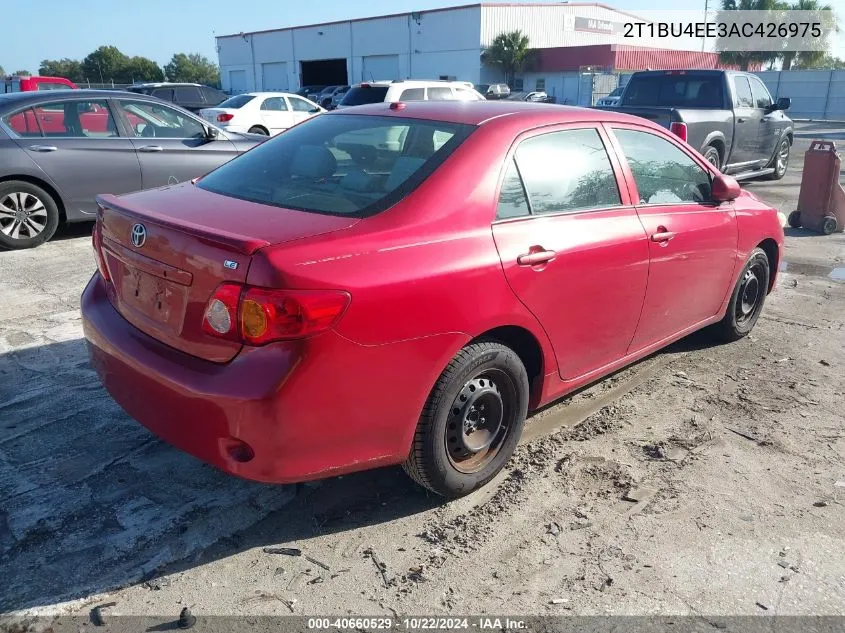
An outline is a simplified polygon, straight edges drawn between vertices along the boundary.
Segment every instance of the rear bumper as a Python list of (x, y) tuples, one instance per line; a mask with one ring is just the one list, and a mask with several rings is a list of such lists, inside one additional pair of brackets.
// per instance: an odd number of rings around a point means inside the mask
[[(291, 483), (402, 462), (407, 455), (418, 418), (430, 388), (454, 351), (465, 342), (461, 335), (444, 335), (381, 346), (361, 346), (331, 331), (304, 341), (272, 344), (261, 348), (246, 348), (226, 365), (208, 362), (169, 347), (136, 329), (113, 308), (107, 297), (103, 279), (96, 273), (82, 295), (83, 326), (92, 364), (108, 392), (128, 414), (165, 441), (233, 475), (264, 482)], [(248, 461), (240, 461), (229, 451), (233, 439), (246, 443), (255, 455)]]

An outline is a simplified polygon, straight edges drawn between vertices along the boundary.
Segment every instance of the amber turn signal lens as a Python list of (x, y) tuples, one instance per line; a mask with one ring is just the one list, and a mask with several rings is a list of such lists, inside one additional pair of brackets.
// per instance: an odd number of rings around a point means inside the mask
[(251, 338), (258, 338), (265, 334), (268, 328), (268, 321), (267, 316), (262, 306), (254, 300), (246, 300), (242, 302), (241, 313), (241, 320), (244, 333)]

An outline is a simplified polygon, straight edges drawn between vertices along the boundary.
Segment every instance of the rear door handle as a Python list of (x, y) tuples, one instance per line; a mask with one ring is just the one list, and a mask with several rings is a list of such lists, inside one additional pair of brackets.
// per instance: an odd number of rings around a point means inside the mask
[(518, 256), (517, 263), (522, 266), (534, 266), (552, 261), (556, 256), (556, 252), (549, 250), (542, 250), (540, 251), (532, 252)]
[(156, 145), (150, 145), (148, 146), (143, 146), (138, 148), (138, 151), (145, 152), (159, 152), (163, 151), (163, 147)]
[(667, 242), (676, 236), (676, 233), (669, 231), (664, 230), (651, 234), (651, 241), (658, 242)]
[(742, 123), (746, 121), (747, 119), (743, 117), (736, 118), (738, 123)]
[(29, 146), (30, 151), (41, 152), (53, 152), (58, 150), (58, 147), (54, 146), (44, 145), (33, 145)]

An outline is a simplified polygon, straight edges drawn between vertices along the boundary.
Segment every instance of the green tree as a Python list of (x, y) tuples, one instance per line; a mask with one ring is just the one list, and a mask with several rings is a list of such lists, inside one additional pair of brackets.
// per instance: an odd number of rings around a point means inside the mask
[(113, 46), (101, 46), (88, 55), (82, 62), (83, 73), (89, 81), (105, 83), (111, 81), (119, 83), (128, 83), (131, 79), (127, 72), (129, 57)]
[(829, 55), (824, 55), (813, 68), (827, 70), (841, 70), (845, 69), (845, 59), (840, 58)]
[(165, 75), (169, 81), (197, 83), (207, 85), (219, 85), (219, 70), (216, 64), (198, 53), (187, 54), (179, 53), (173, 55), (172, 59), (164, 68)]
[(483, 59), (487, 64), (501, 68), (505, 75), (507, 84), (513, 86), (515, 74), (524, 68), (530, 58), (529, 37), (518, 30), (511, 32), (499, 34), (484, 52)]
[(84, 82), (85, 76), (82, 67), (82, 63), (77, 60), (66, 58), (58, 60), (42, 60), (39, 69), (39, 74), (43, 76), (52, 76), (65, 78), (75, 83)]
[(162, 68), (154, 61), (144, 57), (138, 56), (130, 58), (124, 70), (129, 76), (131, 82), (146, 81), (161, 81), (165, 78)]
[[(760, 65), (776, 60), (781, 54), (774, 51), (720, 51), (720, 61), (724, 64), (739, 66), (742, 70), (747, 71), (753, 66)], [(785, 4), (777, 0), (722, 0), (722, 11), (772, 11), (786, 8)], [(720, 45), (717, 41), (717, 50)]]
[[(822, 50), (808, 51), (800, 51), (788, 50), (781, 53), (782, 65), (782, 70), (790, 70), (794, 67), (799, 68), (815, 68), (826, 57), (826, 51)], [(799, 0), (788, 6), (788, 10), (813, 11), (832, 11), (831, 5), (822, 5), (816, 0)]]
[(13, 73), (13, 75), (18, 76), (24, 76), (28, 77), (32, 75), (28, 70), (18, 70)]
[(6, 75), (5, 71), (1, 65), (0, 66), (0, 77), (2, 77)]

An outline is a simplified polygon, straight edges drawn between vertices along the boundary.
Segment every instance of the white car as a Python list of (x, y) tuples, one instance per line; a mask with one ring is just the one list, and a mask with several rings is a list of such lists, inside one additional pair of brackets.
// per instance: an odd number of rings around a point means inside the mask
[(255, 92), (233, 96), (213, 108), (201, 109), (200, 116), (204, 119), (225, 130), (241, 133), (249, 133), (267, 135), (275, 135), (305, 120), (326, 111), (314, 102), (294, 94), (275, 92)]
[(469, 82), (453, 81), (395, 80), (365, 82), (352, 86), (344, 95), (337, 107), (342, 108), (380, 102), (449, 100), (450, 101), (486, 101), (485, 97), (473, 88)]

